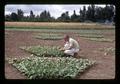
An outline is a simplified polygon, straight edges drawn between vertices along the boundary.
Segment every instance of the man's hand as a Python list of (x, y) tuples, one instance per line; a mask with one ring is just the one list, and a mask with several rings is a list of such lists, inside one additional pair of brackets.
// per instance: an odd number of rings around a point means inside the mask
[(64, 48), (59, 48), (60, 51), (64, 51)]

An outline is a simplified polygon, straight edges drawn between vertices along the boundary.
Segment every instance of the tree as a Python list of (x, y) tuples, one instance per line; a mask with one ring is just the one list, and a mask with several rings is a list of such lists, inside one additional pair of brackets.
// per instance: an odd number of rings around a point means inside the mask
[(13, 21), (18, 21), (19, 19), (18, 20), (18, 15), (17, 14), (13, 12), (10, 16), (10, 19)]
[(23, 11), (20, 9), (18, 9), (17, 12), (18, 18), (20, 22), (23, 18), (24, 16), (24, 15)]
[(24, 16), (24, 12), (20, 9), (17, 10), (17, 13), (14, 13), (14, 12), (9, 15), (5, 15), (5, 21), (42, 21), (46, 22), (55, 21), (70, 22), (70, 21), (77, 22), (85, 22), (87, 20), (95, 22), (97, 21), (98, 22), (105, 22), (107, 20), (111, 21), (111, 22), (115, 20), (115, 9), (114, 5), (107, 5), (104, 7), (100, 7), (96, 6), (93, 4), (91, 4), (91, 6), (90, 4), (86, 10), (86, 6), (83, 6), (83, 7), (82, 11), (80, 7), (79, 15), (77, 15), (75, 10), (74, 10), (72, 15), (70, 17), (69, 15), (69, 11), (63, 12), (60, 17), (59, 16), (56, 20), (54, 17), (51, 17), (50, 12), (45, 10), (40, 13), (40, 15), (35, 16), (32, 10), (30, 11), (30, 15), (28, 16)]
[(58, 21), (69, 22), (70, 21), (69, 12), (67, 10), (66, 12), (61, 14), (61, 15), (58, 19)]
[(35, 21), (38, 22), (40, 21), (40, 16), (38, 14), (35, 18)]
[(5, 15), (5, 21), (11, 21), (10, 15)]
[(70, 12), (66, 11), (65, 16), (65, 21), (68, 22), (70, 21), (70, 18), (69, 13)]
[(75, 9), (73, 15), (71, 15), (71, 21), (75, 22), (80, 21), (80, 19), (78, 15), (76, 15)]
[(113, 20), (114, 12), (114, 6), (112, 5), (110, 5), (108, 9), (108, 13), (109, 11), (108, 16), (108, 20), (111, 21)]
[(35, 16), (33, 13), (32, 9), (30, 12), (30, 18), (34, 18)]
[(35, 21), (35, 16), (32, 10), (31, 9), (30, 14), (29, 18), (30, 16), (29, 20), (31, 21)]
[(101, 14), (100, 20), (101, 18), (105, 23), (106, 20), (111, 21), (113, 21), (114, 13), (115, 13), (114, 10), (114, 6), (112, 5), (108, 6), (110, 5), (106, 5), (103, 9), (102, 7)]
[(48, 10), (48, 12), (47, 12), (46, 10), (44, 11), (40, 14), (40, 21), (51, 21), (51, 16)]
[(93, 5), (95, 4), (91, 5), (91, 14), (92, 12), (91, 16), (91, 20), (94, 21), (95, 21), (95, 5)]
[(85, 22), (86, 18), (86, 6), (83, 6), (83, 19)]
[(55, 22), (57, 20), (53, 17), (51, 17), (50, 21), (53, 22)]
[(95, 5), (93, 4), (91, 5), (89, 5), (88, 8), (87, 13), (86, 11), (87, 20), (94, 21), (95, 21)]
[(101, 11), (100, 12), (100, 7), (96, 7), (95, 12), (95, 17), (96, 21), (100, 21)]
[(51, 16), (49, 11), (48, 11), (46, 16), (49, 22), (50, 20), (51, 22)]
[(62, 13), (60, 17), (57, 18), (57, 21), (64, 22), (65, 20), (65, 13)]
[(86, 20), (86, 6), (83, 6), (83, 10), (82, 11), (80, 7), (80, 13), (79, 11), (80, 15), (80, 21), (82, 21), (82, 22)]

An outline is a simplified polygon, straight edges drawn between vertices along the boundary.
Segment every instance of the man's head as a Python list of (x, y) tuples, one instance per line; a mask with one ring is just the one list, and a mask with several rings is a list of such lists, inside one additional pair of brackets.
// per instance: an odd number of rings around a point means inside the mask
[(64, 38), (65, 42), (69, 41), (69, 35), (65, 35)]

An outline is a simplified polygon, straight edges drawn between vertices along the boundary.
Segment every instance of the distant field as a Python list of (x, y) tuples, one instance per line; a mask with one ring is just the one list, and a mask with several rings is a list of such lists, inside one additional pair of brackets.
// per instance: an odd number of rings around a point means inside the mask
[(70, 23), (56, 22), (5, 22), (5, 27), (25, 27), (23, 28), (27, 27), (32, 28), (30, 27), (39, 28), (71, 28), (73, 29), (76, 28), (74, 29), (79, 28), (113, 28), (116, 26), (108, 25), (101, 24), (95, 23)]

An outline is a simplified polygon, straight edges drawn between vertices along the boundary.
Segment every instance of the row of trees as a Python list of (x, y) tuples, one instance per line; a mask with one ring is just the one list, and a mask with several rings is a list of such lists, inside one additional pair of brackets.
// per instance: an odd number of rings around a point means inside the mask
[(75, 10), (74, 10), (72, 15), (70, 16), (68, 11), (65, 11), (67, 12), (61, 14), (61, 16), (56, 19), (53, 17), (51, 17), (50, 12), (45, 10), (46, 11), (41, 12), (40, 15), (35, 16), (35, 15), (31, 9), (30, 14), (29, 16), (24, 16), (24, 12), (20, 9), (17, 10), (17, 13), (13, 12), (9, 15), (5, 15), (5, 21), (31, 21), (42, 22), (40, 21), (47, 22), (52, 22), (50, 21), (55, 22), (53, 21), (57, 22), (56, 21), (60, 22), (58, 21), (63, 22), (83, 22), (87, 21), (98, 22), (105, 22), (107, 20), (112, 22), (113, 20), (114, 22), (115, 10), (115, 9), (113, 5), (107, 5), (104, 7), (98, 7), (94, 5), (89, 5), (87, 9), (86, 6), (83, 6), (83, 7), (82, 11), (80, 7), (79, 15), (77, 15)]

